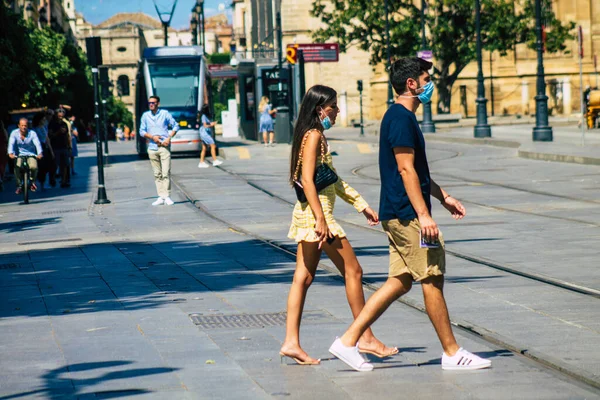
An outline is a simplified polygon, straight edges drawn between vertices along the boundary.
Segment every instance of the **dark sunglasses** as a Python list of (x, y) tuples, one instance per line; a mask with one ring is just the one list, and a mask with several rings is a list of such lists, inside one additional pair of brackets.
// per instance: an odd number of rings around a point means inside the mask
[(148, 104), (157, 104), (157, 102), (148, 102)]

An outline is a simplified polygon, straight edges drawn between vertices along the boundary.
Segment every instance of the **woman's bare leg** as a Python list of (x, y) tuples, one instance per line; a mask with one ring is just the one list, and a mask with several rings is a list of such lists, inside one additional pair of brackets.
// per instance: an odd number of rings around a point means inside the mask
[(200, 156), (200, 163), (204, 163), (205, 162), (206, 146), (203, 142), (202, 144), (202, 148)]
[(268, 143), (273, 144), (274, 140), (274, 132), (272, 132), (274, 131), (270, 132), (270, 142)]
[(268, 144), (267, 139), (267, 131), (264, 131), (263, 134), (263, 141), (266, 146)]
[(299, 336), (301, 318), (307, 291), (313, 281), (317, 266), (320, 259), (321, 251), (318, 247), (318, 243), (306, 242), (300, 242), (298, 246), (296, 269), (294, 275), (288, 298), (287, 310), (286, 333), (285, 339), (280, 351), (284, 355), (295, 358), (301, 361), (317, 363), (318, 360), (312, 358), (301, 348)]
[[(354, 318), (357, 318), (365, 304), (365, 300), (362, 282), (363, 271), (356, 256), (352, 247), (346, 238), (337, 238), (332, 244), (325, 244), (323, 247), (328, 256), (336, 266), (344, 278), (347, 298)], [(369, 327), (360, 338), (359, 343), (360, 350), (370, 350), (380, 354), (389, 355), (397, 353), (397, 349), (387, 347), (375, 337)]]
[(211, 144), (210, 146), (211, 154), (213, 161), (215, 161), (217, 160), (216, 151), (216, 144)]

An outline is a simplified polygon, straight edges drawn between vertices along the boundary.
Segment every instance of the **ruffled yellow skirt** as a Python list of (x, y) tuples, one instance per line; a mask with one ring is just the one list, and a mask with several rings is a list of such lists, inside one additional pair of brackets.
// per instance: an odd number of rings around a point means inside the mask
[[(301, 203), (297, 201), (293, 211), (292, 220), (288, 235), (288, 238), (292, 239), (299, 243), (303, 241), (308, 242), (317, 242), (318, 238), (314, 229), (316, 224), (316, 220), (313, 211), (308, 203)], [(333, 236), (346, 237), (346, 234), (342, 227), (336, 222), (333, 216), (333, 211), (336, 198), (336, 194), (335, 185), (331, 185), (320, 192), (319, 197), (328, 227)]]

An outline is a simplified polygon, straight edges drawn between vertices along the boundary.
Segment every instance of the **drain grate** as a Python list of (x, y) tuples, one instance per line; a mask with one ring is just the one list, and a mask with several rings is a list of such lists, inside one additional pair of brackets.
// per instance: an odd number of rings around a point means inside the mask
[(19, 268), (20, 266), (20, 264), (14, 263), (6, 263), (4, 264), (0, 264), (0, 270), (11, 269)]
[(39, 244), (54, 243), (69, 242), (82, 241), (82, 239), (80, 238), (69, 238), (65, 239), (57, 239), (45, 240), (37, 241), (23, 242), (17, 244), (19, 245), (26, 245)]
[(86, 212), (88, 211), (87, 208), (80, 208), (78, 209), (68, 209), (58, 210), (43, 212), (42, 215), (48, 215), (61, 214), (79, 212)]
[[(247, 314), (225, 315), (212, 315), (190, 314), (190, 318), (194, 324), (205, 330), (214, 329), (239, 328), (259, 328), (279, 326), (285, 326), (286, 320), (286, 312), (280, 313)], [(315, 324), (317, 323), (336, 322), (335, 318), (330, 314), (324, 311), (305, 311), (302, 320), (302, 324), (311, 323)]]

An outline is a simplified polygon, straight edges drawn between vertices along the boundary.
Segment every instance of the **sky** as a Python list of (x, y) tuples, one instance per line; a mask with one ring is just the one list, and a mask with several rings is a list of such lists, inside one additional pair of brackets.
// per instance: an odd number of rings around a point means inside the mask
[[(106, 20), (115, 14), (121, 12), (143, 12), (157, 19), (158, 17), (154, 4), (155, 1), (161, 11), (170, 11), (174, 1), (175, 0), (75, 0), (75, 7), (77, 12), (82, 13), (87, 21), (93, 24), (98, 24)], [(188, 28), (191, 15), (191, 10), (197, 0), (178, 0), (171, 24), (174, 29)], [(231, 0), (205, 0), (204, 4), (205, 16), (208, 17), (216, 14), (225, 13), (231, 18)]]

